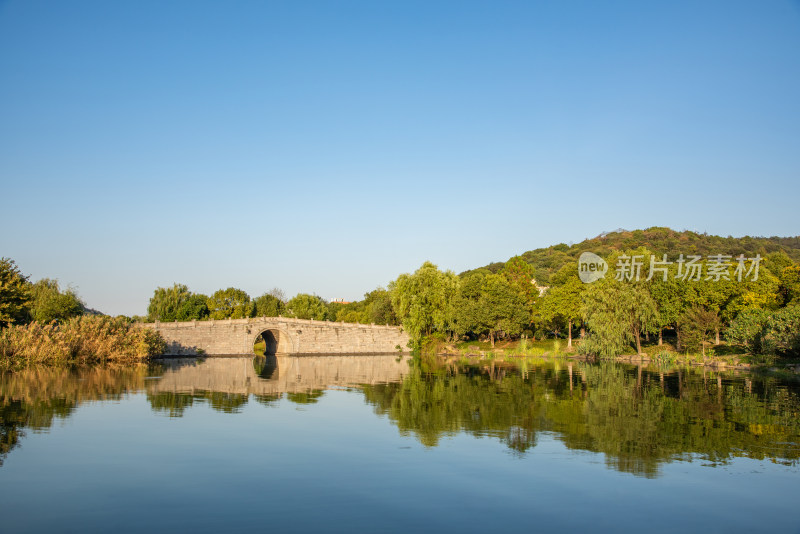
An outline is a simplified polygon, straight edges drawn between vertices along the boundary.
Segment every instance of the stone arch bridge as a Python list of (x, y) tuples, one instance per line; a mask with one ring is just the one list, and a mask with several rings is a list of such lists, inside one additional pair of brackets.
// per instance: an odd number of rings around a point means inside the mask
[(252, 355), (255, 341), (260, 334), (266, 342), (268, 354), (364, 354), (397, 353), (399, 347), (406, 352), (409, 337), (400, 327), (297, 319), (278, 317), (197, 321), (144, 323), (145, 327), (158, 331), (166, 341), (165, 355), (196, 355), (201, 352), (210, 355)]

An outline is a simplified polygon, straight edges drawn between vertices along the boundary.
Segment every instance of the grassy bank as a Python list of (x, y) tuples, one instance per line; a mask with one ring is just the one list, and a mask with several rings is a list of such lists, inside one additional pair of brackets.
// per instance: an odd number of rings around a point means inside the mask
[[(662, 366), (683, 365), (741, 369), (789, 368), (794, 371), (799, 366), (800, 361), (785, 360), (769, 355), (754, 356), (742, 353), (740, 349), (723, 343), (719, 345), (706, 345), (705, 354), (678, 351), (673, 343), (665, 341), (660, 345), (655, 340), (642, 343), (642, 353), (638, 355), (633, 348), (615, 357), (616, 361), (635, 363), (649, 363)], [(581, 354), (578, 348), (579, 340), (573, 340), (573, 348), (568, 348), (566, 340), (560, 339), (549, 339), (533, 341), (523, 340), (496, 342), (493, 348), (489, 342), (470, 341), (450, 344), (439, 341), (431, 341), (423, 345), (423, 351), (438, 354), (449, 359), (469, 361), (517, 362), (545, 358), (569, 358), (592, 359)]]
[(97, 363), (112, 361), (119, 362), (139, 362), (162, 353), (165, 347), (163, 339), (157, 332), (144, 328), (124, 319), (101, 316), (79, 316), (61, 325), (54, 323), (44, 324), (33, 322), (27, 325), (17, 325), (0, 330), (0, 368), (18, 368), (33, 364), (51, 365)]

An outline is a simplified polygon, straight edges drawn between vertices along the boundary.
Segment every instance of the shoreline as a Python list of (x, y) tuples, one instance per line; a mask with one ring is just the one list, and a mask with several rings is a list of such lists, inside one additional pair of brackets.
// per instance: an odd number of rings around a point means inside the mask
[(736, 356), (719, 356), (707, 357), (703, 360), (699, 360), (694, 356), (678, 356), (669, 361), (661, 361), (646, 354), (619, 355), (610, 359), (600, 359), (592, 356), (582, 355), (575, 352), (545, 352), (541, 354), (517, 354), (513, 352), (507, 353), (502, 349), (491, 351), (461, 352), (445, 349), (436, 353), (436, 357), (452, 363), (462, 360), (470, 364), (493, 363), (518, 364), (530, 359), (557, 360), (572, 360), (592, 363), (597, 362), (614, 362), (647, 367), (652, 366), (668, 368), (673, 367), (682, 367), (701, 368), (716, 371), (771, 372), (787, 372), (800, 376), (800, 364), (793, 362), (782, 363), (778, 362), (759, 364), (743, 362)]

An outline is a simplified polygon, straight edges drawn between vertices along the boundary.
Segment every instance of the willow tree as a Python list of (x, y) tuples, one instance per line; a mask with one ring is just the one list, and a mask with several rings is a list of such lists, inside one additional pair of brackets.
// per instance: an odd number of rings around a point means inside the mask
[(186, 285), (176, 283), (170, 288), (159, 287), (155, 289), (148, 306), (148, 321), (176, 321), (178, 309), (190, 298), (191, 293)]
[(455, 324), (455, 311), (454, 302), (459, 286), (459, 278), (451, 271), (440, 271), (436, 265), (426, 261), (413, 274), (402, 274), (389, 285), (392, 305), (398, 319), (411, 338), (412, 343), (418, 344), (422, 338), (435, 332), (446, 334), (452, 334)]
[(637, 354), (641, 354), (641, 333), (654, 330), (657, 325), (657, 311), (656, 304), (644, 285), (633, 282), (619, 282), (608, 279), (603, 279), (592, 284), (583, 295), (583, 314), (591, 333), (587, 346), (588, 350), (603, 356), (614, 356), (620, 354), (629, 342), (635, 346)]

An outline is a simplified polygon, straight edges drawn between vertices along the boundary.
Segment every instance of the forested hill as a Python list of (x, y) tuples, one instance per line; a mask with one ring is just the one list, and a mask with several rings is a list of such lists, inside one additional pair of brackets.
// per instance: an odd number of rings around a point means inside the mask
[[(570, 246), (563, 243), (522, 253), (521, 257), (535, 268), (537, 281), (541, 284), (547, 285), (551, 275), (570, 262), (576, 262), (582, 252), (591, 251), (605, 258), (614, 251), (634, 249), (643, 246), (657, 254), (668, 254), (670, 259), (680, 254), (692, 254), (705, 256), (715, 254), (722, 254), (736, 256), (743, 254), (749, 257), (759, 254), (764, 257), (771, 253), (782, 252), (786, 254), (795, 262), (800, 263), (800, 236), (792, 237), (724, 237), (685, 231), (679, 232), (663, 227), (653, 227), (643, 230), (628, 231), (623, 229), (606, 233)], [(493, 272), (498, 272), (505, 263), (497, 262), (483, 267)]]

